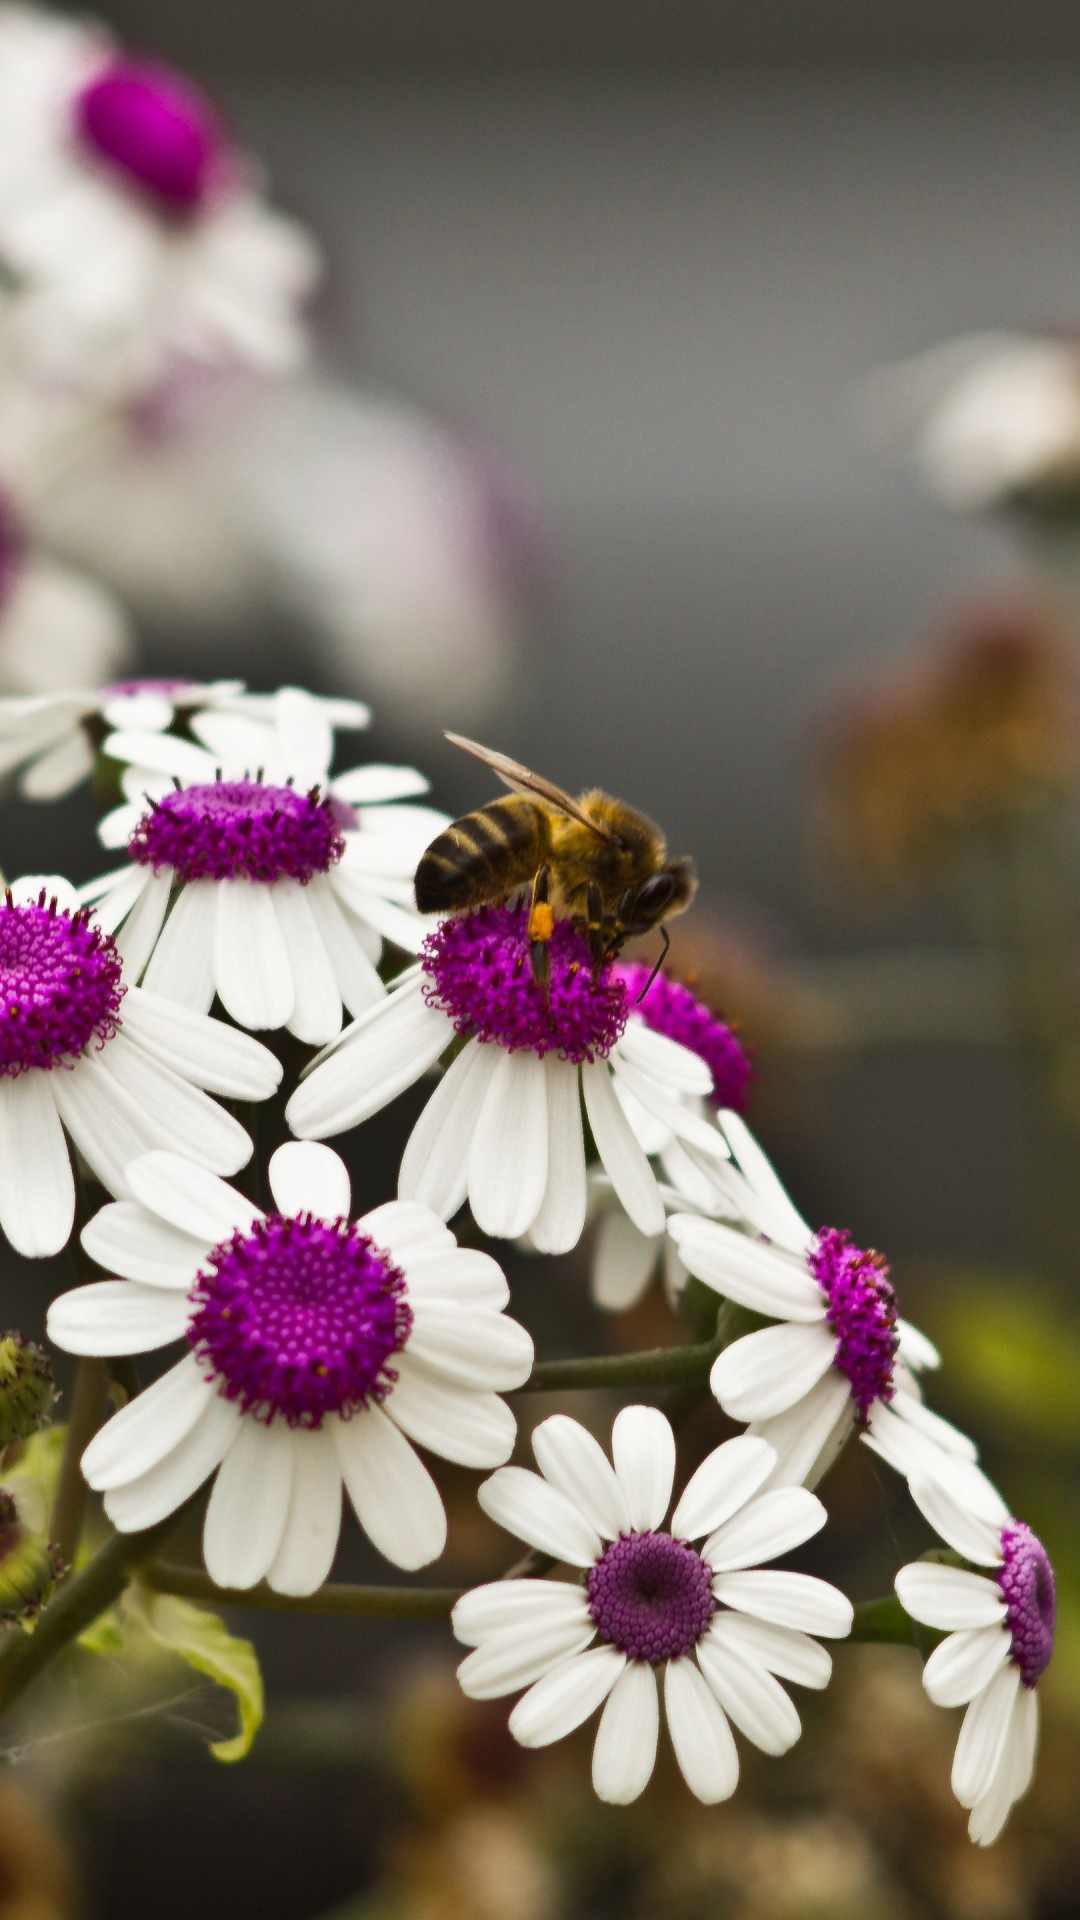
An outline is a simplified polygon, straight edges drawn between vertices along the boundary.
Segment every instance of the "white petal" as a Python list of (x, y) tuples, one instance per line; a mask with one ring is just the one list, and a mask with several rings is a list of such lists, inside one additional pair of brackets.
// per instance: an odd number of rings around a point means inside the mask
[(234, 1231), (249, 1232), (255, 1220), (263, 1217), (259, 1208), (220, 1178), (174, 1153), (155, 1151), (137, 1158), (129, 1168), (129, 1184), (135, 1200), (162, 1219), (211, 1247), (230, 1237)]
[(152, 1351), (184, 1336), (192, 1314), (186, 1294), (179, 1295), (121, 1280), (104, 1280), (73, 1289), (54, 1300), (49, 1310), (47, 1325), (49, 1336), (62, 1350), (80, 1354), (108, 1356)]
[[(129, 1193), (127, 1173), (133, 1161), (156, 1143), (144, 1109), (121, 1087), (111, 1074), (101, 1071), (101, 1054), (84, 1054), (73, 1071), (53, 1073), (53, 1091), (61, 1119), (84, 1160), (105, 1188), (115, 1196)], [(123, 1036), (117, 1035), (109, 1046), (115, 1046)]]
[(466, 1592), (455, 1605), (450, 1619), (456, 1639), (467, 1645), (476, 1646), (493, 1636), (504, 1637), (518, 1632), (525, 1637), (534, 1629), (554, 1624), (582, 1626), (588, 1623), (594, 1632), (583, 1586), (541, 1579), (514, 1578), (495, 1581)]
[(687, 1657), (668, 1662), (665, 1675), (665, 1706), (670, 1736), (678, 1764), (689, 1789), (706, 1805), (718, 1804), (731, 1796), (737, 1784), (739, 1772), (738, 1754), (728, 1721), (717, 1699), (693, 1661)]
[(697, 1054), (669, 1037), (649, 1027), (640, 1015), (632, 1014), (616, 1051), (624, 1056), (634, 1068), (676, 1093), (706, 1096), (712, 1092), (713, 1082), (711, 1070)]
[(1014, 1706), (1020, 1686), (1020, 1676), (1016, 1667), (1009, 1664), (998, 1672), (985, 1690), (976, 1697), (966, 1711), (953, 1761), (952, 1776), (953, 1791), (961, 1805), (970, 1808), (990, 1790), (1004, 1755)]
[(596, 1305), (605, 1311), (616, 1312), (631, 1308), (641, 1299), (655, 1270), (662, 1240), (660, 1235), (644, 1236), (620, 1208), (605, 1213), (598, 1226), (594, 1242), (591, 1276), (591, 1290)]
[(827, 1518), (825, 1508), (815, 1495), (801, 1487), (780, 1487), (756, 1496), (711, 1536), (701, 1551), (717, 1572), (753, 1567), (779, 1556), (805, 1541), (821, 1529)]
[(204, 784), (214, 779), (216, 768), (212, 756), (203, 748), (174, 735), (151, 731), (127, 729), (107, 735), (102, 751), (110, 759), (127, 762), (142, 772), (162, 774), (193, 784)]
[(837, 1457), (854, 1431), (854, 1410), (847, 1381), (837, 1370), (830, 1369), (819, 1383), (788, 1411), (754, 1425), (754, 1431), (776, 1449), (777, 1461), (771, 1478), (773, 1485), (816, 1485)]
[(518, 1624), (509, 1630), (485, 1638), (482, 1644), (462, 1662), (457, 1671), (458, 1682), (467, 1696), (476, 1699), (490, 1699), (529, 1686), (569, 1656), (584, 1650), (595, 1636), (595, 1625), (587, 1613), (584, 1619), (538, 1617), (530, 1620), (524, 1634)]
[(690, 1272), (735, 1303), (766, 1316), (789, 1321), (811, 1322), (824, 1320), (822, 1293), (802, 1262), (793, 1255), (753, 1239), (724, 1224), (681, 1213), (668, 1220), (668, 1230)]
[(216, 1468), (239, 1433), (242, 1417), (235, 1404), (216, 1393), (210, 1396), (194, 1427), (160, 1462), (140, 1476), (107, 1492), (104, 1501), (105, 1513), (120, 1532), (144, 1531), (184, 1505)]
[(428, 1564), (442, 1553), (446, 1537), (446, 1518), (439, 1490), (404, 1435), (379, 1407), (371, 1406), (349, 1420), (332, 1419), (331, 1430), (346, 1490), (361, 1526), (377, 1550), (393, 1564), (411, 1571)]
[(629, 1662), (616, 1681), (606, 1701), (595, 1740), (592, 1763), (592, 1783), (599, 1800), (620, 1805), (636, 1801), (648, 1783), (654, 1769), (659, 1727), (659, 1707), (657, 1685), (652, 1667), (645, 1662)]
[(332, 791), (353, 806), (411, 799), (428, 791), (430, 784), (423, 774), (413, 767), (371, 763), (334, 776)]
[(605, 1699), (626, 1666), (625, 1656), (609, 1646), (598, 1646), (565, 1660), (533, 1685), (517, 1704), (509, 1718), (509, 1731), (522, 1745), (533, 1748), (546, 1746), (566, 1736), (588, 1718)]
[(321, 877), (315, 877), (307, 888), (307, 901), (332, 968), (341, 1000), (351, 1014), (356, 1018), (384, 998), (386, 990), (358, 932), (339, 906), (332, 887)]
[(269, 887), (243, 878), (218, 881), (213, 942), (213, 972), (216, 989), (224, 1007), (238, 1025), (250, 1029), (276, 1029), (286, 1025), (294, 1008), (295, 990), (291, 962)]
[(67, 794), (92, 772), (95, 762), (94, 750), (86, 734), (79, 727), (49, 751), (36, 759), (25, 771), (19, 783), (22, 794), (29, 800), (49, 801)]
[(445, 1250), (439, 1248), (427, 1253), (409, 1253), (404, 1262), (410, 1300), (444, 1300), (501, 1311), (509, 1302), (509, 1287), (503, 1272), (491, 1255), (467, 1248)]
[(142, 987), (163, 999), (203, 1014), (208, 1013), (214, 996), (213, 955), (213, 933), (216, 914), (217, 883), (209, 878), (185, 883), (176, 899), (146, 970)]
[(261, 1101), (271, 1096), (281, 1082), (282, 1068), (272, 1051), (248, 1034), (144, 988), (129, 988), (123, 1002), (123, 1031), (143, 1050), (183, 1078), (211, 1093), (236, 1099)]
[(917, 1561), (901, 1568), (895, 1578), (896, 1591), (906, 1611), (922, 1624), (946, 1631), (995, 1626), (1004, 1620), (1007, 1608), (997, 1582), (964, 1569)]
[(659, 1235), (663, 1230), (665, 1217), (663, 1203), (652, 1168), (620, 1106), (608, 1064), (603, 1061), (584, 1063), (580, 1069), (582, 1092), (597, 1151), (620, 1203), (643, 1235)]
[(729, 1109), (722, 1109), (718, 1116), (719, 1125), (745, 1177), (755, 1192), (767, 1205), (770, 1219), (769, 1234), (778, 1244), (799, 1252), (803, 1251), (812, 1237), (810, 1229), (794, 1207), (770, 1163), (741, 1116)]
[(431, 1209), (420, 1203), (396, 1200), (383, 1203), (360, 1217), (357, 1224), (382, 1249), (391, 1255), (395, 1263), (408, 1270), (414, 1260), (445, 1258), (458, 1251), (453, 1234)]
[(170, 726), (174, 712), (173, 704), (163, 693), (145, 689), (136, 692), (117, 695), (103, 702), (100, 710), (102, 719), (111, 730), (119, 731), (131, 726), (137, 731), (163, 732)]
[(252, 1151), (252, 1140), (238, 1120), (212, 1098), (148, 1054), (122, 1031), (91, 1063), (98, 1077), (105, 1077), (111, 1093), (123, 1095), (134, 1126), (142, 1132), (142, 1152), (158, 1148), (183, 1153), (195, 1163), (222, 1174), (233, 1174), (249, 1161)]
[[(406, 953), (417, 953), (431, 927), (418, 914), (409, 911), (386, 897), (377, 884), (365, 884), (363, 877), (349, 866), (346, 860), (333, 870), (330, 879), (339, 902), (363, 924), (373, 929), (386, 940)], [(397, 862), (391, 849), (389, 857), (379, 860), (372, 857), (371, 864), (396, 868)], [(365, 836), (349, 836), (355, 840)], [(416, 863), (410, 859), (410, 868)]]
[(270, 1188), (275, 1204), (282, 1214), (293, 1215), (309, 1212), (326, 1221), (349, 1218), (351, 1211), (351, 1186), (347, 1168), (338, 1154), (326, 1146), (311, 1142), (287, 1142), (277, 1149), (270, 1159), (267, 1171)]
[(278, 1420), (268, 1427), (250, 1417), (242, 1422), (238, 1436), (221, 1464), (208, 1502), (203, 1531), (204, 1562), (212, 1580), (220, 1587), (246, 1589), (255, 1586), (268, 1572), (281, 1543), (292, 1490), (293, 1452), (289, 1427)]
[(496, 1049), (473, 1041), (466, 1045), (449, 1066), (418, 1117), (405, 1148), (399, 1172), (398, 1192), (401, 1199), (423, 1202), (443, 1219), (450, 1219), (463, 1205), (467, 1196), (470, 1146), (490, 1081), (500, 1057)]
[(969, 1837), (979, 1845), (988, 1846), (997, 1839), (1005, 1824), (1012, 1806), (1027, 1790), (1033, 1772), (1038, 1733), (1037, 1693), (1021, 1687), (1015, 1698), (1001, 1761), (987, 1793), (975, 1802), (968, 1827)]
[(931, 1653), (924, 1668), (923, 1680), (928, 1696), (940, 1707), (951, 1707), (966, 1705), (989, 1684), (1009, 1656), (1011, 1643), (1009, 1633), (1001, 1627), (994, 1626), (955, 1632), (948, 1635)]
[[(1002, 1560), (1001, 1529), (1010, 1517), (1003, 1501), (996, 1511), (985, 1511), (990, 1502), (980, 1499), (981, 1489), (973, 1478), (966, 1500), (957, 1497), (940, 1479), (913, 1473), (909, 1482), (912, 1497), (929, 1522), (945, 1541), (965, 1559), (979, 1565), (1000, 1565)], [(990, 1485), (979, 1475), (982, 1488)]]
[(712, 1589), (716, 1598), (727, 1606), (783, 1627), (827, 1637), (845, 1637), (850, 1633), (854, 1617), (851, 1602), (835, 1587), (816, 1577), (793, 1572), (755, 1569), (715, 1575)]
[(713, 1121), (702, 1113), (696, 1103), (669, 1090), (640, 1071), (616, 1051), (611, 1056), (612, 1068), (621, 1087), (631, 1093), (646, 1113), (663, 1122), (670, 1132), (705, 1156), (727, 1163), (728, 1153), (726, 1142)]
[(810, 1391), (832, 1366), (836, 1350), (836, 1338), (822, 1321), (806, 1324), (783, 1323), (747, 1334), (719, 1354), (710, 1374), (710, 1386), (714, 1396), (731, 1418), (741, 1421), (758, 1421), (790, 1409)]
[(333, 732), (324, 705), (305, 690), (297, 687), (282, 687), (274, 698), (274, 727), (280, 741), (281, 758), (301, 788), (325, 780), (334, 752)]
[(84, 1477), (93, 1489), (103, 1492), (142, 1476), (186, 1441), (216, 1391), (203, 1377), (199, 1363), (191, 1352), (108, 1420), (86, 1448), (81, 1461)]
[(411, 1356), (448, 1380), (468, 1388), (508, 1391), (521, 1386), (533, 1370), (533, 1341), (525, 1329), (506, 1315), (450, 1301), (416, 1299), (412, 1301), (413, 1319), (407, 1342)]
[(899, 1352), (906, 1364), (918, 1371), (938, 1369), (942, 1363), (940, 1353), (928, 1337), (906, 1320), (898, 1317), (897, 1328), (899, 1336)]
[(49, 1072), (34, 1068), (18, 1078), (0, 1080), (0, 1222), (14, 1250), (30, 1259), (56, 1254), (67, 1243), (74, 1222), (75, 1188), (69, 1152), (51, 1082), (74, 1077), (60, 1067)]
[(543, 1065), (536, 1055), (524, 1049), (516, 1053), (501, 1052), (489, 1083), (469, 1148), (468, 1186), (471, 1211), (481, 1231), (493, 1237), (515, 1238), (528, 1231), (543, 1201), (547, 1180), (548, 1127), (547, 1114), (547, 1086)]
[(322, 1046), (341, 1032), (342, 1004), (335, 973), (309, 902), (308, 889), (293, 880), (283, 880), (267, 889), (275, 912), (288, 954), (294, 990), (294, 1001), (288, 1021), (288, 1030), (306, 1045)]
[(821, 1689), (827, 1686), (833, 1668), (830, 1654), (808, 1635), (733, 1612), (718, 1614), (711, 1623), (710, 1632), (713, 1643), (724, 1646), (736, 1662), (756, 1663), (780, 1677), (811, 1688)]
[(94, 916), (98, 924), (108, 932), (114, 932), (135, 908), (150, 884), (153, 877), (149, 869), (132, 864), (125, 868), (86, 884), (80, 891), (83, 902), (94, 902)]
[(533, 1246), (541, 1253), (562, 1254), (576, 1246), (584, 1228), (587, 1204), (587, 1186), (579, 1078), (577, 1073), (554, 1055), (548, 1055), (543, 1062), (547, 1091), (548, 1136), (547, 1157), (547, 1182), (543, 1201), (530, 1229)]
[(795, 1744), (801, 1731), (801, 1722), (793, 1703), (773, 1675), (741, 1651), (737, 1653), (725, 1646), (710, 1629), (697, 1647), (697, 1658), (707, 1681), (732, 1721), (760, 1750), (773, 1755), (783, 1754)]
[(381, 1109), (431, 1068), (454, 1037), (448, 1017), (428, 1007), (416, 980), (405, 987), (392, 993), (346, 1031), (339, 1045), (301, 1083), (286, 1108), (286, 1121), (298, 1137), (324, 1137), (350, 1129)]
[(13, 902), (18, 905), (37, 904), (43, 893), (47, 902), (54, 899), (62, 910), (73, 913), (77, 911), (82, 903), (79, 891), (62, 876), (55, 874), (25, 874), (11, 881), (10, 886)]
[(537, 1462), (545, 1478), (579, 1509), (599, 1534), (610, 1539), (632, 1528), (631, 1513), (621, 1483), (601, 1446), (583, 1426), (566, 1415), (557, 1414), (544, 1419), (533, 1431), (532, 1444)]
[(897, 1388), (894, 1400), (883, 1410), (891, 1413), (919, 1435), (934, 1451), (970, 1464), (977, 1463), (978, 1451), (974, 1442), (964, 1433), (924, 1404), (920, 1397), (914, 1376), (908, 1376), (909, 1387), (904, 1378), (904, 1369), (898, 1365), (893, 1373)]
[(651, 1407), (632, 1405), (620, 1411), (613, 1425), (612, 1446), (615, 1471), (627, 1503), (632, 1527), (641, 1530), (655, 1529), (661, 1525), (671, 1499), (675, 1467), (675, 1441), (670, 1423), (660, 1410)]
[(527, 1469), (515, 1466), (502, 1467), (478, 1488), (478, 1503), (494, 1522), (541, 1552), (550, 1554), (557, 1560), (581, 1567), (591, 1566), (602, 1550), (601, 1536), (579, 1508), (541, 1476)]
[(136, 903), (115, 937), (128, 977), (136, 981), (145, 968), (162, 930), (169, 904), (173, 882), (172, 869), (166, 869), (159, 873), (148, 872)]
[(384, 1404), (387, 1414), (414, 1442), (439, 1456), (467, 1467), (488, 1468), (501, 1465), (512, 1453), (516, 1438), (516, 1422), (512, 1409), (493, 1392), (467, 1391), (443, 1380), (414, 1360), (405, 1351), (394, 1361), (398, 1377)]
[(696, 1470), (683, 1492), (671, 1520), (671, 1532), (676, 1538), (698, 1539), (713, 1532), (757, 1492), (769, 1475), (775, 1459), (772, 1449), (756, 1437), (744, 1434), (722, 1444), (711, 1452)]

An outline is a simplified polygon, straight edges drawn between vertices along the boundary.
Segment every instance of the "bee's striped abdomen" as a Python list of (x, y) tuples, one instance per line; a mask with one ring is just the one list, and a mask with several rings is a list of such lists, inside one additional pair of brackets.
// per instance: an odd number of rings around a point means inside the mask
[(500, 898), (529, 882), (544, 857), (549, 842), (548, 820), (543, 811), (527, 799), (513, 796), (493, 802), (459, 819), (437, 836), (422, 856), (415, 875), (416, 904), (421, 913), (445, 912), (474, 907)]

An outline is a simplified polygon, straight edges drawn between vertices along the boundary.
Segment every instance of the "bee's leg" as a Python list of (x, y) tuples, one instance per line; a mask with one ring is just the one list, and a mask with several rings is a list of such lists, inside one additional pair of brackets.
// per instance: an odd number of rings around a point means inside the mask
[(586, 900), (587, 916), (585, 931), (593, 966), (593, 978), (595, 984), (608, 952), (608, 940), (603, 914), (603, 900), (599, 886), (594, 880), (588, 883)]
[(530, 943), (530, 961), (534, 979), (543, 992), (547, 993), (550, 982), (550, 942), (554, 929), (554, 917), (549, 901), (551, 874), (550, 866), (546, 862), (538, 869), (533, 881), (528, 922), (528, 932)]
[(659, 957), (643, 988), (637, 997), (635, 1004), (639, 1004), (643, 1001), (664, 964), (670, 947), (670, 936), (665, 926), (661, 924), (659, 928), (663, 944)]

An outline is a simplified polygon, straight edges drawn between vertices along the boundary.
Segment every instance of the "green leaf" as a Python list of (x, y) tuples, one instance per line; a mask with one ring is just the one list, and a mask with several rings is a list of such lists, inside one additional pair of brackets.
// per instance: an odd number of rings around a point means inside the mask
[(124, 1599), (125, 1612), (137, 1619), (157, 1643), (185, 1661), (188, 1665), (235, 1695), (241, 1727), (233, 1738), (212, 1743), (210, 1750), (221, 1762), (232, 1763), (243, 1759), (249, 1752), (264, 1715), (264, 1689), (256, 1651), (250, 1642), (231, 1634), (221, 1617), (175, 1595), (155, 1593), (135, 1584)]

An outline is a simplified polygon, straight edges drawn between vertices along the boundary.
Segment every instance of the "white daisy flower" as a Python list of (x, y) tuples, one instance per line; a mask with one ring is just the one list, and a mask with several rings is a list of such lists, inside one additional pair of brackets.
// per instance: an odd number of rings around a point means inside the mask
[(495, 1521), (536, 1549), (584, 1572), (585, 1581), (501, 1580), (464, 1594), (451, 1616), (457, 1638), (475, 1649), (458, 1670), (463, 1690), (478, 1699), (528, 1688), (510, 1715), (510, 1731), (523, 1746), (543, 1747), (567, 1735), (604, 1704), (593, 1752), (592, 1783), (601, 1800), (626, 1804), (641, 1795), (653, 1772), (659, 1729), (658, 1681), (662, 1673), (667, 1723), (678, 1764), (692, 1793), (709, 1805), (732, 1795), (740, 1766), (730, 1723), (767, 1754), (782, 1754), (802, 1731), (797, 1711), (776, 1676), (821, 1689), (831, 1676), (831, 1658), (811, 1635), (847, 1636), (854, 1613), (844, 1594), (817, 1578), (763, 1567), (819, 1531), (827, 1516), (817, 1496), (800, 1487), (761, 1492), (774, 1458), (762, 1440), (742, 1435), (717, 1447), (694, 1473), (665, 1529), (675, 1470), (675, 1441), (668, 1420), (656, 1409), (635, 1405), (618, 1414), (612, 1434), (613, 1467), (595, 1439), (575, 1421), (559, 1414), (542, 1422), (532, 1435), (540, 1475), (519, 1467), (503, 1467), (479, 1489), (480, 1504)]
[[(19, 786), (26, 798), (46, 801), (64, 796), (90, 775), (95, 761), (95, 743), (106, 729), (133, 726), (145, 731), (165, 731), (178, 714), (186, 715), (241, 695), (244, 683), (235, 679), (202, 684), (180, 679), (137, 679), (115, 682), (93, 691), (66, 691), (0, 699), (0, 776), (22, 768)], [(76, 600), (69, 600), (69, 588), (55, 584), (62, 570), (49, 568), (48, 599), (58, 618), (67, 607), (67, 619), (76, 618), (84, 587), (88, 594), (88, 618), (93, 619), (94, 583), (78, 581)], [(33, 621), (46, 615), (38, 574)]]
[(1042, 1544), (1025, 1524), (1011, 1517), (1003, 1500), (982, 1474), (971, 1470), (944, 1479), (915, 1476), (910, 1483), (912, 1495), (934, 1528), (953, 1550), (982, 1571), (919, 1561), (899, 1569), (894, 1586), (905, 1609), (916, 1620), (947, 1635), (926, 1661), (923, 1678), (927, 1693), (938, 1706), (966, 1708), (954, 1759), (951, 1784), (960, 1804), (971, 1811), (968, 1834), (980, 1845), (990, 1845), (1001, 1833), (1013, 1804), (1028, 1790), (1034, 1769), (1038, 1730), (1037, 1684), (1050, 1661), (1054, 1646), (1056, 1597), (1053, 1569)]
[(686, 1101), (710, 1088), (709, 1068), (686, 1049), (630, 1019), (625, 989), (606, 967), (595, 977), (585, 940), (569, 922), (557, 922), (550, 944), (550, 990), (539, 988), (530, 970), (526, 907), (492, 907), (442, 920), (424, 943), (419, 966), (401, 977), (384, 1002), (355, 1023), (302, 1082), (286, 1110), (289, 1124), (301, 1138), (324, 1137), (347, 1130), (378, 1111), (432, 1068), (458, 1036), (464, 1041), (417, 1122), (402, 1158), (398, 1192), (450, 1218), (467, 1200), (482, 1231), (501, 1239), (529, 1235), (537, 1250), (557, 1254), (575, 1246), (585, 1225), (587, 1188), (582, 1106), (600, 1159), (623, 1208), (644, 1235), (662, 1232), (665, 1209), (655, 1175), (619, 1100), (618, 1081), (677, 1133), (711, 1152), (727, 1153), (720, 1135)]
[(129, 766), (121, 780), (128, 798), (99, 825), (106, 846), (127, 846), (129, 862), (83, 889), (116, 936), (130, 973), (171, 1000), (206, 1011), (216, 995), (237, 1024), (252, 1029), (286, 1028), (303, 1042), (321, 1046), (340, 1032), (343, 1008), (362, 1013), (385, 993), (377, 968), (383, 938), (416, 951), (424, 926), (409, 903), (416, 860), (445, 817), (426, 807), (396, 803), (428, 784), (414, 768), (368, 765), (330, 778), (335, 710), (347, 711), (352, 703), (320, 702), (297, 689), (284, 689), (262, 708), (258, 696), (246, 696), (239, 711), (198, 713), (189, 723), (198, 740), (131, 730), (109, 736), (102, 751)]
[(0, 487), (0, 689), (9, 694), (36, 695), (53, 693), (59, 688), (93, 682), (119, 667), (132, 650), (131, 628), (123, 608), (105, 588), (73, 569), (47, 560), (30, 543), (24, 519), (11, 493)]
[(466, 1466), (488, 1467), (509, 1457), (515, 1438), (515, 1416), (498, 1394), (522, 1384), (532, 1368), (532, 1341), (503, 1311), (509, 1292), (502, 1271), (487, 1254), (458, 1248), (450, 1231), (424, 1207), (391, 1202), (353, 1221), (348, 1171), (332, 1149), (293, 1142), (278, 1149), (268, 1166), (275, 1211), (267, 1214), (224, 1182), (172, 1153), (150, 1153), (129, 1168), (131, 1201), (105, 1207), (85, 1229), (82, 1242), (93, 1258), (118, 1277), (76, 1289), (53, 1302), (48, 1334), (63, 1350), (83, 1354), (137, 1354), (185, 1340), (186, 1355), (107, 1423), (83, 1455), (84, 1474), (120, 1532), (139, 1531), (168, 1517), (215, 1474), (202, 1540), (207, 1571), (220, 1586), (248, 1588), (265, 1578), (280, 1593), (311, 1594), (329, 1575), (340, 1530), (342, 1484), (370, 1542), (393, 1564), (413, 1570), (436, 1559), (445, 1544), (446, 1518), (439, 1491), (411, 1443)]
[(126, 56), (98, 29), (11, 4), (0, 9), (0, 251), (12, 282), (6, 300), (27, 365), (118, 400), (138, 396), (186, 363), (283, 371), (302, 361), (307, 343), (300, 308), (317, 275), (313, 244), (298, 226), (269, 210), (257, 190), (250, 165), (237, 151), (207, 100), (192, 83), (162, 64)]
[(940, 1364), (936, 1350), (923, 1334), (898, 1316), (887, 1264), (879, 1253), (858, 1248), (845, 1231), (827, 1227), (814, 1233), (795, 1211), (766, 1158), (738, 1116), (727, 1113), (721, 1123), (741, 1170), (720, 1168), (717, 1176), (752, 1228), (769, 1236), (767, 1241), (720, 1221), (688, 1213), (672, 1216), (667, 1227), (689, 1272), (732, 1302), (780, 1324), (749, 1333), (725, 1348), (714, 1364), (709, 1382), (716, 1398), (731, 1418), (746, 1422), (777, 1450), (776, 1481), (816, 1485), (854, 1431), (905, 1477), (917, 1469), (930, 1470), (941, 1457), (974, 1461), (977, 1452), (969, 1438), (924, 1406), (917, 1372)]
[(75, 1215), (75, 1187), (67, 1136), (110, 1194), (127, 1195), (127, 1164), (152, 1148), (177, 1148), (203, 1168), (233, 1174), (249, 1160), (253, 1146), (243, 1127), (207, 1094), (252, 1101), (268, 1098), (280, 1083), (281, 1066), (265, 1047), (222, 1023), (168, 1004), (155, 994), (124, 984), (120, 954), (64, 879), (36, 876), (14, 881), (0, 907), (0, 1225), (17, 1251), (32, 1258), (55, 1254), (67, 1243)]

